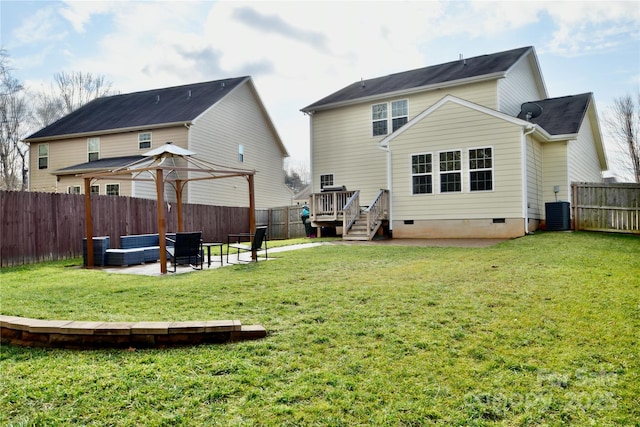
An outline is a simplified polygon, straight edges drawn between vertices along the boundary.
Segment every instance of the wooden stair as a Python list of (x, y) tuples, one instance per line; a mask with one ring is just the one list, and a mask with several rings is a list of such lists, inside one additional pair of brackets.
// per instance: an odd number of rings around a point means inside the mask
[(343, 233), (343, 240), (360, 241), (366, 241), (371, 240), (380, 227), (381, 223), (377, 222), (372, 230), (368, 230), (367, 223), (367, 219), (366, 214), (360, 213), (358, 217), (350, 229)]

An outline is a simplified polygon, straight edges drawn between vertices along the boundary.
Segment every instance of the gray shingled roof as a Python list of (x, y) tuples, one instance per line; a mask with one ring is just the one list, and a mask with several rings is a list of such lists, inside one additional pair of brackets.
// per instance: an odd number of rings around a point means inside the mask
[[(542, 113), (537, 117), (530, 119), (529, 121), (540, 126), (552, 135), (577, 134), (588, 108), (592, 96), (591, 92), (577, 95), (546, 99), (532, 102), (542, 107)], [(521, 119), (527, 119), (521, 111), (517, 117)]]
[(50, 125), (29, 136), (26, 141), (33, 139), (137, 127), (158, 125), (168, 123), (189, 122), (197, 117), (249, 77), (240, 77), (132, 93), (99, 98), (94, 100)]
[(356, 82), (302, 109), (303, 112), (313, 111), (324, 106), (375, 96), (443, 83), (505, 72), (511, 67), (524, 55), (530, 51), (533, 47), (524, 47), (507, 51), (474, 57), (404, 72), (397, 73), (381, 77)]
[(144, 156), (138, 155), (129, 156), (105, 158), (94, 161), (70, 166), (57, 170), (56, 172), (64, 173), (84, 170), (93, 169), (111, 169), (127, 165), (140, 160), (144, 158)]

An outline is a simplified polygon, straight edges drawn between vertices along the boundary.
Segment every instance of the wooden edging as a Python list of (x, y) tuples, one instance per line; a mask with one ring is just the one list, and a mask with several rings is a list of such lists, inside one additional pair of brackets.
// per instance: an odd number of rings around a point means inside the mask
[(172, 322), (101, 322), (33, 319), (13, 316), (0, 315), (0, 343), (33, 347), (45, 347), (77, 349), (114, 348), (155, 348), (231, 342), (259, 339), (266, 336), (266, 329), (260, 325), (243, 325), (237, 320), (223, 320)]

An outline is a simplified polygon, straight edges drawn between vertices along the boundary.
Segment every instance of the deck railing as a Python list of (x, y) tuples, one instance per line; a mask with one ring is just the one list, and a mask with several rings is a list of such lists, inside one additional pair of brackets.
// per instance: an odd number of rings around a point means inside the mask
[(311, 221), (325, 220), (331, 220), (335, 221), (342, 220), (343, 211), (348, 201), (357, 191), (330, 191), (332, 192), (316, 193), (311, 194), (310, 201), (310, 217)]
[(368, 237), (370, 240), (384, 219), (388, 219), (389, 205), (389, 190), (381, 189), (372, 203), (364, 212), (366, 215), (367, 231)]
[(355, 222), (359, 217), (360, 213), (359, 190), (351, 196), (344, 207), (343, 214), (343, 230), (348, 231)]

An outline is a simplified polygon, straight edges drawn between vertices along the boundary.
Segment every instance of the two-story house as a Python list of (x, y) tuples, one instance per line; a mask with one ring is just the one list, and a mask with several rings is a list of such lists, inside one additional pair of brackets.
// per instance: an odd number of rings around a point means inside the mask
[[(258, 94), (251, 77), (247, 76), (98, 98), (28, 137), (25, 142), (30, 144), (30, 165), (29, 190), (35, 191), (83, 193), (84, 189), (82, 174), (90, 174), (115, 169), (142, 159), (144, 154), (169, 142), (195, 153), (198, 158), (217, 165), (255, 171), (255, 207), (285, 206), (291, 204), (292, 194), (285, 184), (284, 160), (288, 154)], [(246, 206), (249, 200), (247, 185), (234, 179), (191, 181), (183, 193), (183, 203), (206, 204), (225, 206)], [(118, 195), (147, 198), (156, 198), (155, 186), (130, 180), (107, 180), (96, 181), (91, 187), (92, 194)]]
[(341, 225), (344, 238), (370, 239), (381, 225), (387, 225), (393, 236), (398, 238), (517, 237), (537, 229), (545, 219), (545, 203), (570, 200), (570, 184), (575, 181), (600, 182), (607, 165), (594, 99), (591, 93), (555, 98), (548, 97), (534, 47), (523, 48), (454, 61), (447, 63), (356, 82), (302, 109), (309, 116), (311, 129), (311, 166), (312, 176), (311, 217), (317, 226)]

